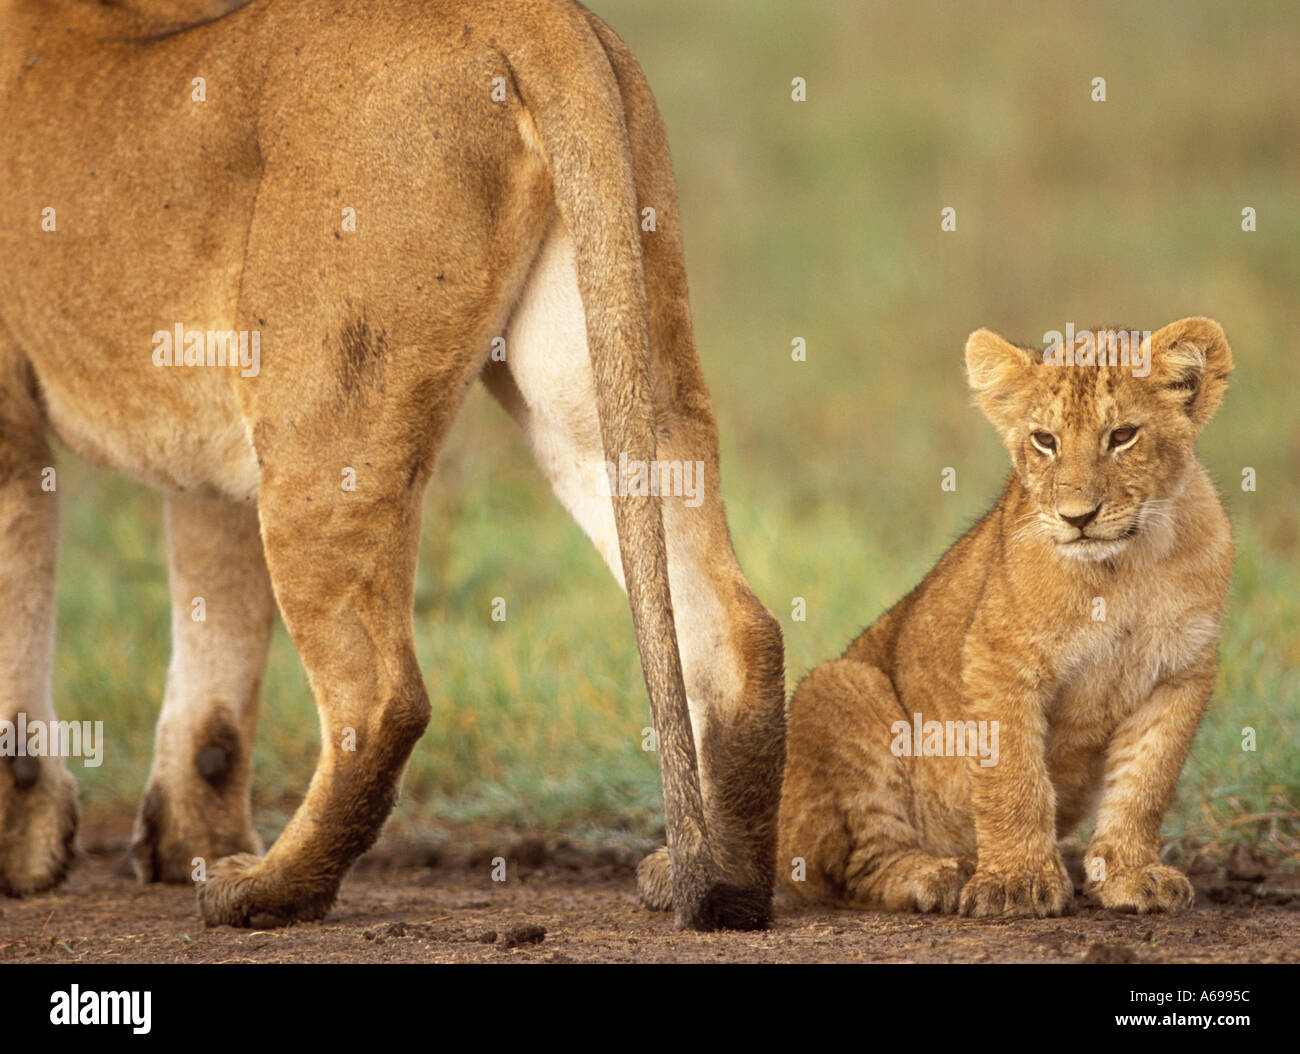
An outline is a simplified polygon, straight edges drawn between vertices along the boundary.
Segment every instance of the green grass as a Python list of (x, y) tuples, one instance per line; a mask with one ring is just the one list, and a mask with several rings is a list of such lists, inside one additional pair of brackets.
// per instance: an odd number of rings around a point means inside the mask
[[(997, 495), (1006, 457), (964, 391), (960, 353), (966, 334), (982, 325), (1034, 344), (1048, 328), (1115, 322), (1151, 329), (1187, 314), (1209, 314), (1224, 323), (1238, 361), (1232, 389), (1199, 445), (1234, 520), (1238, 553), (1214, 701), (1186, 768), (1166, 833), (1193, 839), (1236, 837), (1294, 845), (1300, 789), (1296, 543), (1300, 491), (1293, 340), (1300, 314), (1300, 66), (1300, 11), (1292, 3), (864, 4), (604, 0), (594, 5), (639, 54), (664, 113), (678, 177), (698, 342), (723, 434), (723, 486), (741, 564), (786, 631), (789, 684), (832, 655), (914, 583)], [(548, 493), (513, 427), (479, 391), (467, 403), (428, 494), (417, 595), (415, 631), (435, 714), (406, 777), (397, 824), (427, 830), (473, 822), (549, 829), (613, 828), (644, 836), (662, 821), (654, 756), (639, 749), (648, 712), (624, 600), (593, 551)], [(83, 797), (108, 813), (131, 809), (144, 781), (168, 652), (159, 498), (65, 459), (60, 489), (66, 500), (56, 695), (62, 717), (107, 717), (110, 740), (104, 766), (83, 776)], [(297, 656), (278, 629), (264, 694), (255, 791), (261, 825), (272, 835), (311, 775), (318, 725)], [(808, 102), (790, 101), (791, 77), (807, 78)], [(491, 597), (507, 598), (507, 622), (490, 621)], [(957, 208), (957, 232), (940, 232), (942, 207)], [(807, 339), (808, 362), (790, 361), (793, 337)], [(793, 597), (807, 598), (807, 622), (790, 621)], [(1242, 207), (1257, 209), (1258, 231), (1240, 230)], [(957, 469), (957, 492), (939, 490), (944, 466)], [(1242, 466), (1257, 470), (1258, 491), (1241, 491)], [(1089, 100), (1095, 76), (1107, 78), (1107, 102)], [(1241, 750), (1243, 727), (1256, 729), (1258, 750)]]

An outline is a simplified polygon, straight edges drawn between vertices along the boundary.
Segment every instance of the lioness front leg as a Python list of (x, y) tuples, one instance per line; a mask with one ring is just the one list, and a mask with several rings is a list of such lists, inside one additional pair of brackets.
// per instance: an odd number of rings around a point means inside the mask
[(969, 719), (997, 721), (1001, 748), (995, 764), (986, 766), (980, 757), (970, 756), (968, 763), (978, 856), (976, 870), (961, 892), (960, 913), (972, 917), (1029, 915), (1040, 917), (1062, 915), (1072, 900), (1074, 890), (1055, 842), (1055, 798), (1046, 763), (1044, 714), (1041, 695), (1023, 674), (1031, 662), (1017, 653), (978, 648), (970, 649), (965, 686)]
[(1212, 688), (1214, 673), (1213, 655), (1196, 671), (1160, 683), (1145, 702), (1118, 726), (1106, 756), (1106, 781), (1095, 829), (1085, 856), (1086, 892), (1107, 908), (1138, 913), (1181, 911), (1191, 906), (1195, 898), (1191, 883), (1178, 869), (1158, 863), (1160, 827), (1195, 732), (1204, 713)]
[(158, 723), (154, 763), (135, 829), (131, 854), (136, 874), (143, 881), (187, 881), (193, 878), (196, 857), (211, 864), (223, 856), (263, 849), (251, 818), (250, 788), (258, 696), (274, 614), (274, 599), (264, 561), (255, 505), (174, 493), (166, 501), (173, 644), (163, 706)]
[[(26, 727), (55, 719), (51, 696), (57, 532), (57, 488), (34, 378), (0, 328), (0, 619), (0, 721), (15, 723), (11, 735), (16, 739), (19, 715), (24, 714)], [(77, 791), (64, 757), (19, 755), (17, 742), (11, 742), (12, 752), (0, 757), (0, 894), (21, 895), (50, 888), (62, 880), (70, 864), (77, 821)]]

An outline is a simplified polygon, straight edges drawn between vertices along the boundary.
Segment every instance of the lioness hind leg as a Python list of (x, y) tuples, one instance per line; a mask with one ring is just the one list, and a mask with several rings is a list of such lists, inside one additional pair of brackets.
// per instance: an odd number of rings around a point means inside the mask
[[(375, 840), (397, 797), (402, 771), (431, 711), (414, 650), (413, 596), (423, 491), (463, 395), (480, 371), (536, 251), (549, 207), (544, 163), (520, 141), (514, 110), (465, 89), (478, 71), (456, 61), (427, 68), (416, 51), (397, 58), (371, 55), (332, 71), (313, 97), (343, 105), (268, 106), (258, 130), (264, 142), (281, 144), (262, 177), (242, 267), (236, 327), (260, 330), (259, 373), (236, 380), (236, 397), (260, 465), (258, 505), (266, 561), (278, 606), (307, 673), (320, 716), (321, 750), (305, 799), (263, 859), (241, 854), (218, 861), (197, 893), (208, 923), (244, 925), (262, 917), (282, 921), (320, 918), (329, 910), (346, 870)], [(377, 135), (394, 150), (383, 164), (337, 132), (338, 114), (346, 113), (358, 136)], [(342, 236), (337, 212), (318, 203), (344, 201), (376, 222)], [(412, 100), (464, 97), (466, 109), (430, 110)], [(363, 114), (346, 101), (367, 98)]]
[(172, 493), (166, 503), (172, 619), (173, 653), (157, 730), (154, 764), (137, 821), (131, 851), (132, 862), (140, 881), (192, 881), (197, 857), (209, 864), (224, 856), (263, 849), (251, 818), (250, 788), (258, 696), (274, 614), (274, 600), (264, 560), (255, 505)]
[[(55, 719), (50, 690), (54, 627), (54, 593), (57, 540), (57, 483), (47, 472), (53, 464), (33, 376), (0, 329), (0, 614), (0, 721), (17, 723), (23, 713), (28, 727)], [(12, 756), (0, 757), (0, 894), (21, 895), (48, 889), (62, 880), (71, 861), (78, 814), (76, 787), (63, 757), (19, 755), (15, 741)]]
[[(390, 407), (374, 402), (373, 431), (363, 436), (343, 426), (328, 436), (315, 429), (262, 428), (258, 452), (264, 463), (259, 501), (267, 564), (284, 620), (309, 677), (321, 718), (321, 753), (306, 798), (264, 858), (243, 854), (217, 862), (198, 891), (204, 918), (211, 924), (243, 925), (316, 919), (328, 912), (346, 869), (374, 842), (395, 801), (401, 773), (431, 711), (414, 652), (411, 614), (422, 483), (408, 472), (410, 451), (390, 442), (387, 415), (406, 416), (410, 407)], [(355, 465), (355, 490), (343, 490), (339, 480)]]
[[(265, 333), (262, 348), (313, 349), (321, 325), (329, 335), (324, 355), (305, 365), (288, 356), (263, 363), (262, 387), (247, 391), (245, 408), (260, 464), (259, 515), (267, 568), (285, 624), (305, 667), (319, 711), (322, 749), (306, 798), (263, 859), (243, 853), (218, 862), (198, 890), (201, 909), (210, 925), (318, 919), (328, 911), (347, 868), (374, 842), (395, 802), (403, 769), (429, 718), (430, 706), (413, 647), (413, 598), (422, 496), (439, 448), (467, 386), (487, 351), (487, 340), (466, 323), (453, 338), (425, 318), (403, 324), (393, 309), (321, 306), (309, 329)], [(354, 380), (342, 392), (330, 382), (308, 392), (298, 379), (308, 370), (327, 378), (351, 369)]]
[(933, 817), (920, 801), (903, 759), (891, 754), (891, 725), (903, 715), (889, 679), (876, 667), (843, 658), (817, 668), (802, 681), (791, 702), (787, 765), (780, 812), (779, 866), (783, 883), (796, 900), (807, 902), (841, 902), (856, 907), (881, 910), (956, 913), (961, 890), (973, 872), (974, 860), (949, 842), (941, 853), (921, 825)]
[[(685, 405), (672, 385), (655, 385), (658, 438), (656, 489), (662, 492), (671, 595), (696, 748), (709, 841), (720, 880), (708, 906), (714, 925), (750, 929), (767, 924), (774, 878), (775, 823), (784, 753), (784, 688), (781, 629), (750, 591), (733, 554), (718, 486), (716, 433), (706, 404)], [(622, 568), (610, 497), (610, 480), (593, 398), (584, 316), (567, 236), (559, 223), (549, 233), (509, 329), (507, 364), (491, 363), (483, 381), (524, 430), (558, 498), (587, 533), (621, 584)], [(672, 905), (667, 853), (659, 852), (642, 863), (640, 887), (648, 906), (666, 909)], [(655, 354), (682, 350), (658, 347)]]
[[(777, 815), (785, 756), (784, 652), (780, 626), (751, 591), (733, 553), (719, 489), (716, 439), (711, 420), (700, 420), (679, 409), (677, 413), (666, 412), (659, 446), (660, 474), (665, 480), (694, 472), (696, 493), (685, 497), (676, 493), (665, 499), (664, 514), (672, 592), (683, 667), (697, 749), (706, 821), (718, 868), (740, 904), (750, 903), (756, 922), (768, 920), (776, 872)], [(655, 907), (650, 870), (663, 857), (653, 855), (645, 860), (638, 884), (647, 906)]]

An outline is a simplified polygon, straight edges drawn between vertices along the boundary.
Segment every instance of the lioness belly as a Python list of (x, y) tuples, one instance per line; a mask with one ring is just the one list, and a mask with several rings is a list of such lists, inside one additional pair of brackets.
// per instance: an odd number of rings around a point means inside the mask
[[(36, 376), (52, 430), (67, 446), (86, 458), (153, 486), (169, 489), (210, 490), (241, 500), (257, 494), (258, 464), (236, 400), (235, 385), (252, 383), (262, 351), (253, 326), (242, 325), (235, 319), (236, 273), (219, 266), (148, 290), (133, 289), (131, 298), (117, 303), (102, 314), (41, 304), (21, 318), (21, 346)], [(245, 331), (247, 370), (239, 366), (239, 330)], [(186, 364), (185, 341), (192, 351)]]
[[(0, 171), (0, 207), (16, 220), (0, 232), (0, 321), (35, 373), (54, 433), (81, 455), (157, 487), (212, 490), (244, 500), (257, 493), (257, 462), (236, 403), (236, 385), (253, 383), (254, 370), (213, 364), (228, 359), (226, 334), (256, 329), (256, 320), (236, 318), (246, 237), (260, 172), (245, 100), (230, 90), (208, 103), (179, 90), (122, 103), (123, 84), (166, 83), (189, 41), (138, 56), (130, 46), (104, 50), (98, 67), (80, 84), (58, 74), (69, 66), (58, 33), (41, 42), (42, 61), (9, 87), (4, 107), (8, 150)], [(174, 335), (177, 328), (202, 340), (201, 365), (192, 349), (159, 347), (158, 333)], [(228, 75), (214, 63), (209, 76)]]
[[(87, 459), (116, 470), (146, 484), (168, 490), (211, 491), (242, 501), (256, 498), (259, 472), (253, 447), (231, 394), (196, 379), (174, 386), (140, 384), (140, 390), (123, 392), (120, 385), (94, 390), (54, 371), (40, 375), (53, 431), (68, 447)], [(124, 413), (123, 403), (131, 407)]]

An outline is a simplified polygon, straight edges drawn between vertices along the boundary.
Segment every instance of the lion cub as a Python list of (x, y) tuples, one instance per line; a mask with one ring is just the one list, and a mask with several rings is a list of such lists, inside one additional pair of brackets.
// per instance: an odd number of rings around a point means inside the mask
[(818, 667), (802, 681), (791, 702), (786, 775), (779, 819), (779, 868), (790, 894), (803, 901), (836, 901), (863, 908), (971, 915), (1060, 915), (1074, 893), (1056, 844), (1099, 805), (1095, 829), (1085, 855), (1086, 890), (1108, 908), (1141, 912), (1182, 910), (1193, 902), (1193, 888), (1181, 872), (1158, 862), (1159, 828), (1214, 680), (1219, 620), (1233, 560), (1229, 523), (1207, 473), (1194, 454), (1194, 439), (1222, 400), (1233, 359), (1223, 331), (1214, 320), (1190, 317), (1130, 343), (1123, 331), (1087, 331), (1053, 357), (1009, 343), (986, 329), (971, 334), (964, 355), (976, 403), (998, 430), (1015, 467), (997, 504), (949, 550), (922, 582), (852, 643), (841, 658)]

